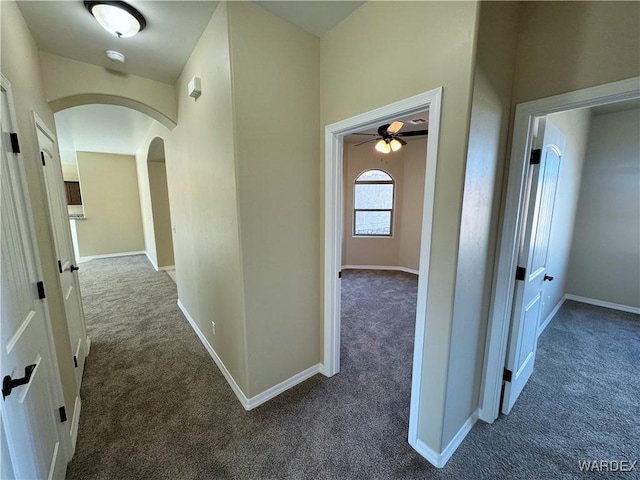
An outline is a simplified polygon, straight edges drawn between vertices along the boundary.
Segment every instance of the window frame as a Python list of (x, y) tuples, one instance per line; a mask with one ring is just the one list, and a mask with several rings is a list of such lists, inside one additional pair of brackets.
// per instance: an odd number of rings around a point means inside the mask
[[(388, 172), (379, 168), (369, 168), (359, 173), (356, 177), (353, 184), (353, 208), (352, 237), (357, 238), (392, 238), (394, 233), (394, 217), (396, 193), (396, 183), (392, 175)], [(356, 184), (367, 185), (392, 185), (392, 201), (390, 209), (370, 209), (356, 208)], [(360, 234), (356, 233), (356, 220), (357, 212), (390, 212), (389, 227), (389, 234)], [(378, 171), (382, 172), (388, 176), (391, 180), (376, 180), (368, 181), (359, 180), (363, 175), (370, 171)]]

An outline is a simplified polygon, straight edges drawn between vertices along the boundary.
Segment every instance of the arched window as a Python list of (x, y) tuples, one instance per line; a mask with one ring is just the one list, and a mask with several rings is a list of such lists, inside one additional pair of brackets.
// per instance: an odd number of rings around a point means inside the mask
[(390, 237), (392, 233), (395, 183), (392, 177), (382, 170), (372, 169), (361, 173), (356, 179), (354, 186), (354, 211), (353, 236), (371, 236)]

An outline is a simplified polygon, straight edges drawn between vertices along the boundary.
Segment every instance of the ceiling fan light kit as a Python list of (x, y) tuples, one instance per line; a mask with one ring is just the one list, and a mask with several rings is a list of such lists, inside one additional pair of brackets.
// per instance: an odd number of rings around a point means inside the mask
[(356, 133), (356, 135), (366, 135), (377, 136), (378, 138), (371, 139), (355, 145), (358, 146), (363, 145), (371, 142), (376, 141), (375, 150), (381, 153), (386, 154), (400, 150), (407, 142), (400, 137), (411, 136), (420, 136), (428, 134), (428, 130), (408, 131), (410, 132), (398, 133), (404, 124), (399, 121), (395, 121), (390, 124), (381, 125), (378, 129), (378, 134), (360, 133)]
[(387, 154), (391, 152), (391, 148), (389, 144), (384, 140), (382, 139), (377, 142), (375, 146), (375, 150), (381, 153)]
[(146, 27), (146, 21), (143, 15), (135, 8), (123, 1), (106, 1), (84, 1), (84, 5), (100, 25), (108, 32), (120, 38), (133, 36)]

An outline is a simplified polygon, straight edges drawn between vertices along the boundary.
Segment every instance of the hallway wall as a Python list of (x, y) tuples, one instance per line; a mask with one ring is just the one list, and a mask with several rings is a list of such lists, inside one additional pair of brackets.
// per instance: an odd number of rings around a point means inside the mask
[(252, 397), (318, 364), (320, 360), (319, 343), (321, 290), (320, 281), (318, 212), (320, 208), (318, 180), (319, 132), (319, 38), (249, 2), (230, 2), (228, 6), (231, 62), (234, 130), (243, 275), (247, 329), (247, 347), (249, 375), (248, 396)]
[(640, 2), (612, 1), (603, 2), (597, 1), (547, 1), (541, 2), (523, 2), (518, 40), (517, 65), (514, 81), (513, 104), (603, 84), (640, 75)]
[(483, 372), (484, 351), (493, 277), (493, 267), (500, 212), (501, 189), (507, 148), (506, 144), (511, 113), (510, 109), (518, 30), (519, 3), (514, 2), (481, 2), (478, 23), (478, 35), (475, 59), (469, 138), (465, 164), (459, 237), (457, 255), (456, 270), (451, 337), (451, 349), (448, 366), (449, 377), (446, 400), (445, 438), (454, 438), (463, 422), (477, 410)]
[[(168, 171), (169, 189), (176, 231), (173, 237), (179, 299), (223, 363), (240, 390), (246, 395), (248, 390), (247, 330), (245, 316), (245, 299), (239, 218), (236, 153), (228, 20), (229, 4), (220, 3), (185, 66), (175, 86), (178, 109), (179, 124), (171, 133), (165, 144)], [(196, 75), (201, 78), (202, 96), (196, 100), (187, 95), (187, 83)], [(212, 321), (216, 322), (216, 334), (212, 332)]]

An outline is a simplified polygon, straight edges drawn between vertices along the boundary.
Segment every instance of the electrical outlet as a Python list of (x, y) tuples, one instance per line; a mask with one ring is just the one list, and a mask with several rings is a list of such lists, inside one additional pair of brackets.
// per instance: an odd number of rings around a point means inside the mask
[(216, 327), (215, 322), (212, 321), (212, 332), (215, 336), (216, 332)]

